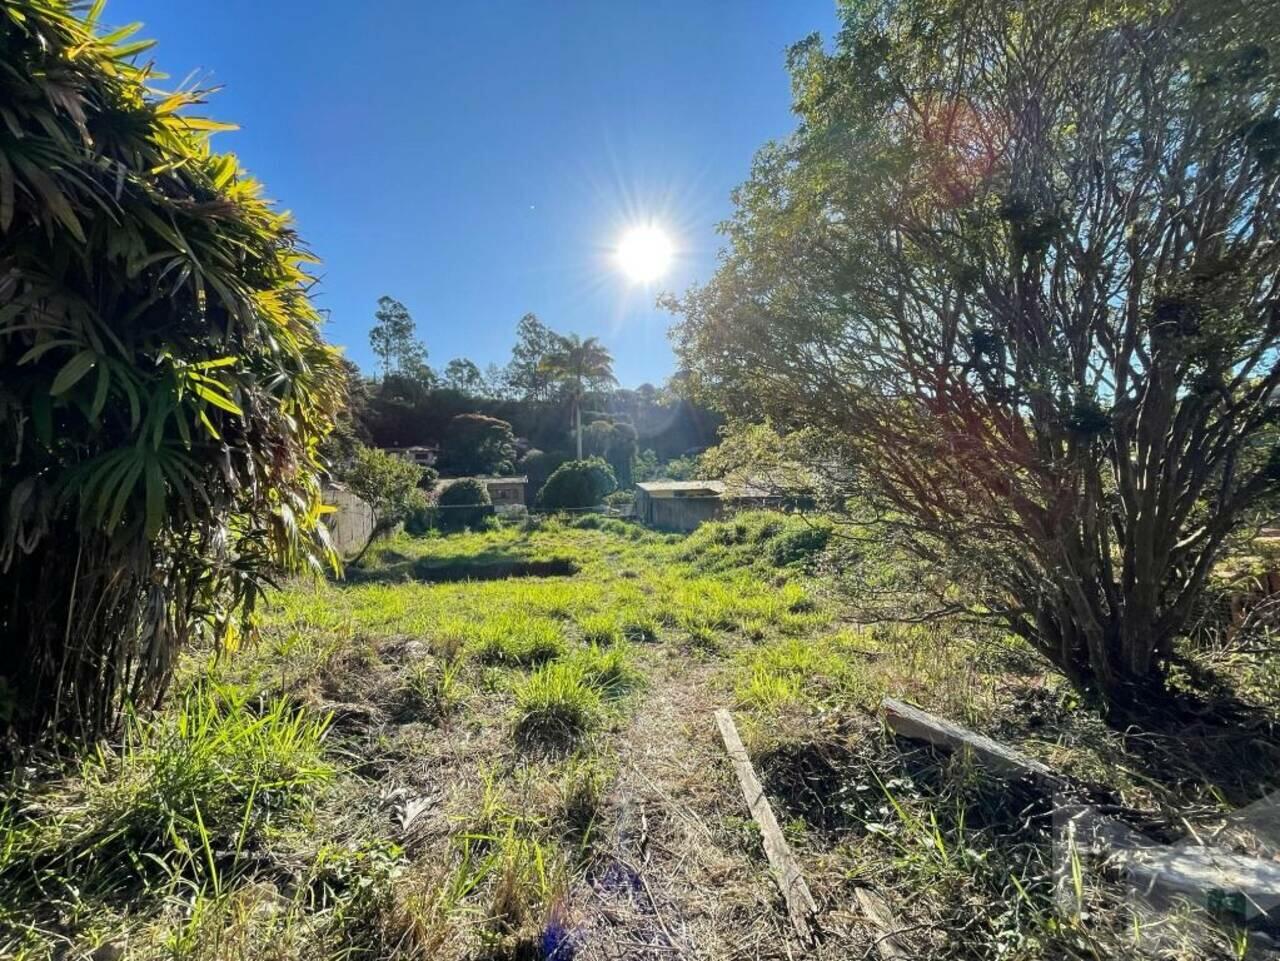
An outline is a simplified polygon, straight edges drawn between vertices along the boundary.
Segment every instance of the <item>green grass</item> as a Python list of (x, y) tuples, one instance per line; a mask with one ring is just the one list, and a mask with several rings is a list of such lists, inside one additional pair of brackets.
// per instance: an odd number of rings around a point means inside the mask
[(474, 656), (486, 664), (533, 665), (558, 657), (565, 651), (565, 645), (562, 628), (555, 620), (530, 614), (517, 610), (512, 610), (492, 618), (483, 620), (470, 631), (468, 645)]
[(582, 665), (573, 660), (543, 666), (516, 688), (516, 731), (523, 739), (551, 742), (574, 741), (598, 727), (601, 720), (603, 708), (599, 689)]
[[(953, 625), (849, 627), (848, 614), (816, 572), (835, 547), (824, 522), (754, 511), (678, 538), (603, 517), (537, 520), (484, 532), (388, 540), (349, 581), (299, 581), (273, 594), (261, 613), (259, 642), (211, 664), (197, 651), (180, 666), (179, 694), (155, 717), (134, 719), (120, 742), (6, 789), (0, 802), (0, 957), (86, 956), (101, 944), (128, 944), (130, 959), (308, 959), (537, 957), (540, 934), (616, 835), (633, 762), (656, 745), (633, 741), (659, 717), (663, 741), (701, 738), (713, 707), (730, 705), (797, 852), (835, 903), (848, 903), (854, 880), (897, 892), (913, 938), (954, 931), (961, 949), (934, 944), (938, 957), (1089, 957), (1088, 920), (1058, 923), (1045, 892), (1043, 839), (1003, 820), (1005, 798), (961, 767), (933, 760), (904, 769), (904, 748), (886, 737), (872, 714), (884, 693), (903, 696), (979, 729), (1021, 730), (1007, 691), (1018, 683), (1063, 716), (1077, 710), (1037, 673), (1011, 640)], [(706, 763), (661, 786), (715, 839), (713, 865), (681, 847), (697, 871), (726, 870), (719, 859), (738, 858), (734, 883), (716, 892), (738, 911), (769, 895), (755, 829), (725, 768)], [(1098, 780), (1121, 778), (1103, 736), (1074, 721), (1068, 738), (1047, 731), (1013, 739), (1017, 746)], [(413, 571), (567, 557), (579, 568), (572, 576), (424, 583)], [(674, 822), (669, 802), (656, 800), (641, 819), (659, 842)], [(692, 704), (663, 700), (690, 669), (703, 673)], [(1104, 903), (1086, 890), (1081, 915)]]

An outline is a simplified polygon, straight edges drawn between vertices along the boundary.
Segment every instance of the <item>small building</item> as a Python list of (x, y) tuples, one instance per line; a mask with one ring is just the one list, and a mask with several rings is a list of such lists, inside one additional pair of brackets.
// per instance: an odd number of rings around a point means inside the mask
[(412, 446), (404, 448), (384, 448), (385, 452), (392, 455), (408, 461), (422, 467), (432, 467), (436, 464), (439, 454), (439, 446)]
[(782, 498), (774, 492), (748, 485), (736, 485), (731, 487), (721, 480), (695, 480), (691, 481), (652, 481), (637, 484), (634, 505), (634, 516), (646, 526), (674, 531), (686, 532), (694, 530), (704, 522), (720, 518), (730, 511), (747, 507), (777, 507), (782, 505)]

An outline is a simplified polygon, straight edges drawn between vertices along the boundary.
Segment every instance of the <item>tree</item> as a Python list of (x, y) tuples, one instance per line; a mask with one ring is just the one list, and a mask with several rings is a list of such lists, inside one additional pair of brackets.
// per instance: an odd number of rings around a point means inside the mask
[(388, 296), (381, 296), (379, 300), (374, 322), (369, 335), (371, 348), (380, 361), (384, 382), (392, 373), (429, 383), (435, 379), (426, 364), (427, 352), (425, 345), (417, 338), (415, 322), (404, 304)]
[(1277, 417), (1280, 259), (1280, 118), (1276, 114), (1280, 22), (1266, 3), (1108, 5), (1084, 0), (894, 0), (877, 6), (848, 5), (835, 52), (811, 38), (790, 53), (800, 127), (791, 140), (762, 150), (727, 230), (733, 246), (712, 283), (684, 299), (677, 349), (697, 388), (734, 414), (771, 418), (778, 428), (816, 427), (824, 439), (814, 458), (842, 462), (886, 523), (901, 529), (921, 556), (959, 563), (983, 612), (1024, 638), (1079, 686), (1097, 691), (1119, 714), (1162, 701), (1164, 672), (1201, 596), (1206, 577), (1235, 532), (1250, 529), (1280, 478), (1276, 448), (1258, 443)]
[(456, 416), (450, 421), (445, 440), (443, 461), (451, 472), (459, 474), (513, 474), (516, 456), (515, 441), (510, 423), (481, 414), (469, 413)]
[(549, 399), (552, 379), (544, 364), (545, 359), (556, 348), (557, 336), (532, 313), (526, 313), (517, 325), (517, 339), (512, 351), (512, 358), (507, 367), (505, 376), (507, 387), (516, 397), (528, 401), (541, 401)]
[(478, 366), (467, 358), (456, 358), (449, 361), (444, 370), (442, 380), (443, 386), (469, 395), (477, 395), (481, 393), (485, 383), (485, 379)]
[(545, 484), (552, 472), (569, 459), (570, 455), (566, 452), (555, 451), (547, 452), (534, 448), (526, 452), (519, 460), (517, 466), (519, 472), (528, 478), (528, 489), (536, 494)]
[(543, 358), (543, 369), (569, 398), (574, 422), (578, 461), (583, 460), (583, 444), (581, 414), (581, 404), (587, 392), (616, 384), (612, 369), (612, 356), (594, 336), (583, 340), (576, 334), (557, 336), (553, 350)]
[(581, 509), (600, 505), (605, 497), (617, 489), (617, 482), (609, 465), (601, 458), (593, 457), (585, 460), (568, 461), (558, 467), (550, 476), (538, 495), (537, 504), (540, 508), (551, 510)]
[(440, 495), (438, 502), (441, 506), (453, 507), (472, 506), (485, 506), (491, 504), (491, 499), (486, 486), (483, 481), (476, 478), (462, 478), (448, 484)]
[(588, 455), (601, 457), (611, 466), (620, 487), (629, 488), (633, 485), (632, 462), (637, 452), (637, 437), (635, 429), (629, 424), (604, 420), (594, 420), (584, 428), (584, 449)]
[(349, 489), (369, 505), (374, 515), (374, 527), (368, 543), (350, 563), (357, 564), (373, 542), (391, 532), (412, 514), (427, 507), (427, 499), (422, 487), (423, 483), (434, 480), (435, 471), (381, 450), (361, 446), (356, 449), (351, 464), (340, 476)]
[(232, 156), (212, 152), (208, 136), (224, 126), (186, 113), (206, 92), (155, 93), (150, 66), (134, 64), (141, 46), (125, 32), (99, 33), (99, 9), (57, 0), (7, 0), (0, 9), (5, 128), (0, 145), (0, 579), (0, 669), (5, 687), (18, 695), (8, 732), (29, 740), (53, 730), (86, 739), (112, 731), (125, 703), (147, 711), (164, 695), (180, 648), (195, 638), (228, 645), (253, 626), (252, 607), (280, 569), (337, 564), (323, 528), (318, 449), (343, 399), (340, 355), (321, 340), (321, 320), (308, 298), (310, 258), (285, 217), (266, 202)]

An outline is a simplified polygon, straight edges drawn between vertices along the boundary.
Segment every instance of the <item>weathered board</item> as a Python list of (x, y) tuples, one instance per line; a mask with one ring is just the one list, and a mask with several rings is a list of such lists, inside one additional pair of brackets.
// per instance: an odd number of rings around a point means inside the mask
[(748, 806), (762, 833), (764, 848), (787, 907), (794, 928), (802, 943), (810, 945), (816, 942), (818, 933), (817, 907), (795, 859), (779, 827), (730, 714), (726, 709), (715, 711), (715, 719)]
[(922, 740), (955, 752), (968, 752), (985, 767), (1006, 775), (1029, 777), (1043, 782), (1056, 783), (1062, 779), (1046, 765), (993, 740), (954, 723), (892, 698), (884, 698), (881, 706), (887, 723), (894, 732), (910, 738)]

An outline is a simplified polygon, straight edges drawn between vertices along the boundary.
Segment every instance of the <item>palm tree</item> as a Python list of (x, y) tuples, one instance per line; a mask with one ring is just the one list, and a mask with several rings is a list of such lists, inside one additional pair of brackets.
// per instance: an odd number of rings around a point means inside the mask
[(557, 336), (555, 346), (543, 359), (542, 366), (554, 382), (567, 392), (572, 406), (578, 460), (583, 459), (581, 412), (582, 401), (587, 391), (617, 384), (612, 368), (613, 360), (608, 350), (594, 336), (584, 340), (575, 334), (565, 336)]

